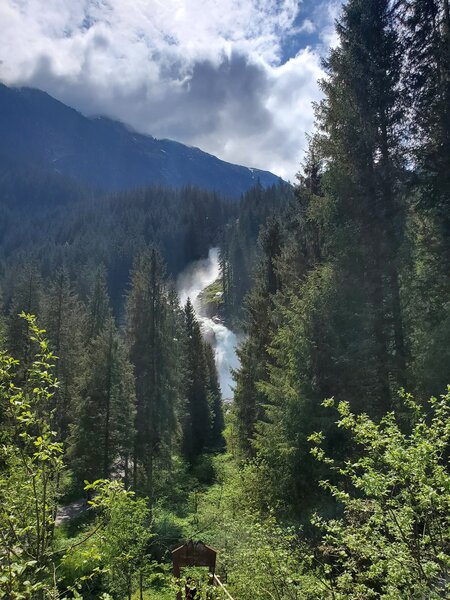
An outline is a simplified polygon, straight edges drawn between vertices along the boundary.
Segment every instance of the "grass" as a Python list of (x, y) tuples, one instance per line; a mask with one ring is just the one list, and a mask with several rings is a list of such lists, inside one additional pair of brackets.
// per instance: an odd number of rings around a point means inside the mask
[(223, 304), (223, 296), (218, 294), (223, 294), (223, 288), (221, 279), (219, 278), (203, 290), (199, 297), (203, 305), (212, 303)]

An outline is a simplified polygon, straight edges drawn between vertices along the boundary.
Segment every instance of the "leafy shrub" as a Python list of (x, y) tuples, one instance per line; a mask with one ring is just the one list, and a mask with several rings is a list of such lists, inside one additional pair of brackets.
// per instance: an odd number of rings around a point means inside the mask
[[(325, 533), (317, 553), (328, 589), (323, 596), (335, 599), (427, 599), (448, 598), (450, 594), (450, 477), (447, 461), (450, 437), (450, 387), (448, 393), (439, 398), (431, 398), (428, 406), (421, 406), (411, 395), (403, 394), (403, 402), (412, 422), (408, 432), (404, 432), (404, 420), (400, 420), (393, 412), (389, 413), (377, 424), (366, 415), (356, 415), (351, 412), (348, 403), (340, 402), (337, 406), (339, 416), (338, 427), (349, 431), (359, 452), (359, 458), (348, 460), (342, 465), (338, 465), (326, 456), (321, 446), (323, 437), (320, 433), (312, 436), (314, 455), (334, 469), (345, 479), (342, 486), (331, 485), (327, 480), (321, 483), (344, 507), (344, 519), (326, 521), (317, 516), (315, 522)], [(334, 401), (326, 401), (326, 406), (334, 406)]]

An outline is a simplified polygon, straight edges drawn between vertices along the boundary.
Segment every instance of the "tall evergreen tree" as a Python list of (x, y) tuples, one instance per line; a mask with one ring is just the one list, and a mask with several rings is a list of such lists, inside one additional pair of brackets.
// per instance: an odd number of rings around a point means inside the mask
[(201, 453), (206, 450), (210, 440), (211, 418), (208, 389), (208, 367), (205, 356), (204, 347), (200, 326), (196, 318), (193, 306), (188, 297), (184, 311), (186, 355), (185, 405), (184, 409), (182, 450), (185, 457), (191, 465)]
[(0, 349), (5, 349), (6, 345), (6, 322), (4, 313), (3, 298), (2, 291), (0, 287)]
[(38, 264), (29, 258), (23, 265), (18, 272), (14, 284), (14, 291), (9, 309), (9, 313), (6, 328), (7, 347), (11, 354), (20, 361), (21, 368), (19, 372), (19, 376), (25, 373), (30, 363), (30, 356), (31, 348), (27, 321), (18, 316), (22, 311), (28, 314), (39, 316), (41, 311), (42, 291), (42, 281)]
[[(323, 499), (316, 483), (321, 474), (309, 452), (308, 436), (316, 429), (327, 431), (330, 425), (324, 418), (321, 403), (324, 398), (335, 393), (342, 373), (341, 365), (333, 364), (339, 357), (339, 344), (335, 330), (342, 326), (342, 303), (336, 303), (337, 276), (330, 264), (330, 237), (328, 229), (333, 213), (330, 209), (330, 199), (324, 196), (322, 188), (322, 164), (313, 137), (310, 144), (296, 190), (296, 198), (289, 208), (281, 235), (282, 243), (275, 265), (280, 288), (270, 311), (270, 322), (274, 324), (268, 338), (262, 375), (255, 385), (263, 410), (254, 425), (252, 447), (258, 459), (260, 481), (256, 484), (255, 499), (264, 510), (274, 507), (302, 518)], [(333, 439), (332, 443), (337, 447), (340, 441)], [(355, 306), (355, 291), (353, 297), (351, 308)], [(349, 360), (348, 348), (344, 360)]]
[(252, 455), (253, 451), (252, 443), (257, 421), (263, 418), (263, 409), (264, 399), (256, 384), (267, 379), (267, 363), (269, 359), (267, 349), (273, 332), (271, 315), (272, 315), (274, 297), (280, 286), (276, 268), (276, 262), (281, 250), (281, 243), (280, 226), (277, 220), (271, 219), (262, 234), (260, 240), (262, 251), (262, 256), (257, 273), (254, 286), (246, 302), (247, 319), (245, 325), (245, 331), (247, 338), (238, 351), (240, 362), (240, 368), (236, 375), (236, 385), (234, 398), (239, 445), (244, 456)]
[(222, 397), (219, 382), (217, 370), (215, 362), (213, 349), (209, 343), (205, 341), (204, 346), (204, 350), (207, 373), (207, 390), (211, 416), (210, 437), (208, 445), (211, 449), (216, 450), (224, 449), (225, 443), (223, 433), (225, 425), (224, 420)]
[(410, 269), (405, 279), (408, 289), (408, 304), (415, 384), (424, 397), (438, 393), (445, 387), (450, 356), (450, 307), (448, 299), (450, 295), (450, 180), (450, 21), (448, 0), (411, 0), (398, 3), (397, 14), (404, 50), (403, 91), (408, 108), (409, 121), (408, 142), (413, 168), (410, 187), (411, 209), (409, 233), (412, 248), (412, 257)]
[[(342, 281), (351, 279), (354, 286), (358, 286), (366, 296), (361, 335), (370, 342), (367, 346), (375, 370), (373, 380), (373, 410), (381, 411), (392, 406), (393, 391), (399, 385), (406, 383), (406, 353), (399, 273), (399, 251), (403, 238), (405, 216), (401, 191), (403, 160), (400, 132), (404, 118), (399, 95), (400, 65), (400, 47), (395, 27), (393, 8), (388, 0), (351, 0), (344, 6), (341, 20), (336, 24), (341, 44), (331, 51), (325, 65), (328, 77), (321, 83), (325, 97), (318, 110), (318, 124), (322, 134), (322, 146), (325, 157), (329, 162), (328, 189), (335, 202), (336, 220), (334, 237), (337, 243), (335, 250), (341, 257)], [(370, 325), (369, 340), (364, 328), (368, 318)], [(346, 245), (350, 250), (346, 257)]]
[(133, 448), (134, 433), (135, 401), (134, 378), (124, 342), (121, 339), (111, 316), (97, 337), (93, 339), (87, 351), (86, 369), (80, 387), (80, 397), (77, 408), (77, 417), (71, 431), (69, 450), (70, 463), (79, 481), (86, 479), (90, 481), (119, 474), (128, 482), (129, 469)]
[(250, 289), (254, 279), (254, 275), (260, 255), (260, 248), (258, 241), (260, 231), (271, 216), (275, 215), (280, 216), (293, 196), (292, 187), (280, 181), (281, 184), (265, 189), (258, 185), (248, 191), (240, 200), (237, 218), (228, 224), (224, 231), (221, 247), (220, 263), (224, 295), (224, 313), (228, 321), (235, 324), (239, 327), (244, 315), (243, 306), (245, 296)]
[(163, 455), (166, 448), (171, 446), (175, 433), (175, 415), (178, 399), (174, 393), (172, 365), (167, 359), (177, 341), (168, 334), (170, 320), (175, 318), (173, 304), (169, 300), (161, 255), (155, 248), (141, 254), (136, 258), (131, 278), (131, 287), (127, 300), (127, 327), (130, 358), (133, 364), (136, 383), (136, 434), (133, 461), (133, 475), (134, 487), (142, 489), (152, 498), (154, 487), (154, 472), (156, 460)]
[(55, 369), (59, 384), (55, 397), (56, 413), (56, 422), (61, 439), (66, 439), (69, 429), (69, 425), (73, 420), (77, 394), (78, 379), (84, 369), (84, 345), (85, 309), (75, 292), (66, 270), (62, 268), (57, 271), (55, 276), (43, 298), (42, 319), (45, 324), (51, 346), (58, 359)]
[[(250, 296), (250, 303), (260, 299), (256, 306), (264, 307), (258, 318), (251, 314), (249, 336), (241, 350), (241, 367), (237, 375), (235, 405), (239, 438), (257, 455), (264, 480), (265, 499), (272, 505), (289, 498), (287, 509), (300, 514), (320, 498), (320, 491), (310, 483), (318, 479), (317, 468), (310, 459), (308, 437), (316, 427), (326, 431), (330, 426), (320, 406), (325, 396), (332, 395), (350, 401), (357, 411), (367, 411), (378, 416), (393, 407), (394, 392), (407, 378), (407, 357), (400, 273), (405, 221), (403, 189), (404, 149), (399, 133), (404, 120), (399, 88), (401, 71), (400, 52), (391, 2), (379, 0), (350, 0), (345, 6), (337, 27), (341, 45), (333, 49), (325, 65), (328, 77), (321, 83), (326, 97), (317, 109), (319, 135), (312, 138), (297, 191), (297, 198), (288, 211), (273, 264), (259, 296), (257, 283)], [(343, 450), (344, 442), (335, 437), (329, 440), (334, 452)], [(270, 299), (268, 289), (278, 293)]]
[(103, 266), (97, 269), (94, 281), (88, 301), (87, 312), (87, 339), (91, 340), (97, 336), (103, 329), (108, 319), (111, 315), (111, 309), (106, 280), (106, 272)]
[[(443, 235), (442, 242), (448, 241), (450, 176), (449, 172), (450, 150), (450, 12), (448, 0), (404, 0), (397, 3), (398, 18), (403, 39), (403, 47), (405, 55), (403, 80), (404, 90), (410, 110), (410, 131), (409, 144), (415, 158), (418, 162), (421, 193), (421, 203), (432, 211), (440, 226)], [(448, 260), (448, 256), (442, 256), (443, 261)]]

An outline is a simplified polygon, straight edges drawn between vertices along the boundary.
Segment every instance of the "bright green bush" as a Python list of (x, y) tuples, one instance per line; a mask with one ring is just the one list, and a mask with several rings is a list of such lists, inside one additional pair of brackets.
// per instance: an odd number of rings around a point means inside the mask
[[(448, 457), (450, 437), (450, 387), (448, 393), (439, 398), (431, 398), (428, 406), (423, 406), (407, 394), (403, 394), (403, 402), (411, 420), (410, 428), (393, 413), (389, 413), (377, 424), (366, 415), (356, 415), (351, 412), (348, 403), (342, 402), (337, 405), (339, 415), (338, 426), (350, 432), (358, 452), (357, 457), (339, 465), (327, 458), (321, 446), (323, 437), (320, 433), (312, 436), (314, 455), (339, 473), (344, 481), (339, 487), (323, 480), (322, 485), (343, 505), (344, 515), (342, 519), (326, 521), (317, 516), (315, 522), (325, 533), (317, 553), (326, 586), (323, 597), (337, 600), (364, 599), (372, 598), (389, 600), (450, 598), (450, 475), (448, 469)], [(327, 406), (334, 406), (333, 400), (325, 402)]]
[(54, 394), (58, 383), (52, 372), (55, 357), (49, 349), (43, 331), (38, 328), (34, 317), (22, 314), (29, 327), (32, 361), (26, 372), (23, 385), (18, 384), (19, 363), (4, 352), (0, 352), (0, 401), (1, 405), (0, 450), (0, 595), (11, 600), (44, 596), (54, 591), (56, 584), (54, 573), (57, 556), (54, 551), (53, 540), (58, 494), (58, 481), (63, 468), (62, 455), (62, 445), (56, 439), (54, 428)]

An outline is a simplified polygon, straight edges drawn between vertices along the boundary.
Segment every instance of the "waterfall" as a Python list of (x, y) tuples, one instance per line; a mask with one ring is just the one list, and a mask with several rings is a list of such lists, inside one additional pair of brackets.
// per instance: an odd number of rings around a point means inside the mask
[(234, 383), (231, 372), (239, 367), (239, 361), (235, 351), (239, 340), (235, 334), (216, 318), (211, 318), (205, 315), (200, 302), (199, 296), (204, 289), (213, 283), (220, 277), (219, 254), (218, 248), (210, 248), (208, 258), (197, 261), (189, 266), (179, 277), (177, 281), (177, 288), (181, 304), (184, 306), (188, 298), (190, 298), (201, 326), (203, 336), (213, 345), (221, 390), (223, 399), (232, 398)]

